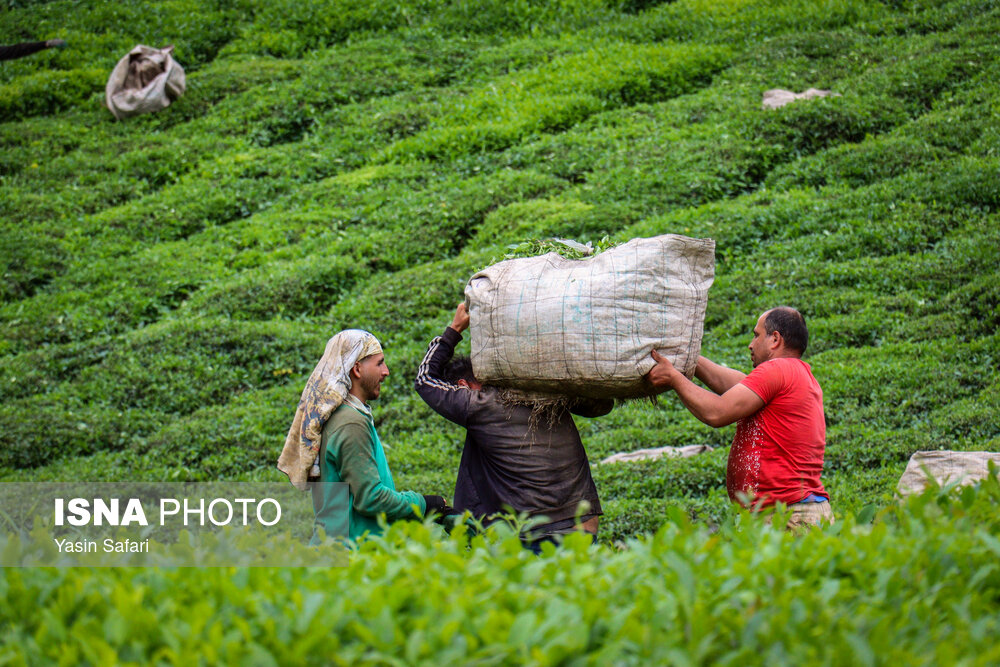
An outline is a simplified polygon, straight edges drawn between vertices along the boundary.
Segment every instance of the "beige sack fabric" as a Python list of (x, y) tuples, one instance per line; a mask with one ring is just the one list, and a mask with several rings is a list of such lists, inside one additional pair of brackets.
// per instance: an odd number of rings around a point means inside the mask
[(1000, 453), (949, 451), (918, 451), (912, 455), (905, 470), (898, 483), (897, 491), (902, 496), (919, 493), (924, 490), (928, 482), (923, 468), (942, 486), (952, 482), (957, 482), (961, 485), (970, 485), (988, 477), (988, 462), (992, 460), (1000, 468)]
[(712, 447), (708, 445), (690, 445), (681, 447), (667, 446), (656, 448), (639, 449), (634, 451), (617, 453), (600, 461), (601, 464), (606, 464), (644, 460), (657, 460), (664, 457), (669, 458), (686, 458), (712, 451)]
[(632, 241), (583, 260), (566, 260), (553, 252), (539, 257), (506, 260), (472, 276), (464, 292), (471, 317), (471, 355), (474, 372), (480, 382), (516, 390), (549, 395), (600, 398), (634, 398), (650, 394), (643, 377), (655, 365), (649, 353), (655, 348), (688, 377), (692, 377), (700, 352), (708, 290), (714, 278), (714, 240), (668, 235)]
[(158, 49), (138, 44), (131, 52), (120, 60), (112, 71), (106, 86), (106, 104), (117, 120), (140, 114), (154, 112), (165, 108), (184, 93), (186, 86), (185, 70), (172, 58), (173, 45)]
[(767, 91), (763, 94), (762, 109), (776, 109), (786, 105), (791, 102), (801, 99), (810, 99), (818, 97), (823, 97), (831, 95), (837, 95), (828, 90), (822, 90), (811, 88), (802, 93), (795, 93), (789, 90), (777, 89), (772, 89)]

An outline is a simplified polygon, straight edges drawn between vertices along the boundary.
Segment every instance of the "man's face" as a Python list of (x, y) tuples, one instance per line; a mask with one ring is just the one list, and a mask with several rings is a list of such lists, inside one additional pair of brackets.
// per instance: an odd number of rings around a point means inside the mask
[(389, 375), (389, 371), (385, 363), (384, 354), (379, 353), (374, 355), (369, 356), (357, 362), (356, 367), (360, 375), (356, 380), (366, 395), (365, 401), (370, 401), (378, 398), (380, 393), (380, 386), (383, 380)]
[(764, 322), (768, 312), (764, 312), (759, 318), (753, 330), (752, 340), (750, 341), (749, 347), (752, 365), (755, 369), (760, 364), (770, 359), (770, 345), (774, 338), (774, 334), (770, 335), (766, 334)]

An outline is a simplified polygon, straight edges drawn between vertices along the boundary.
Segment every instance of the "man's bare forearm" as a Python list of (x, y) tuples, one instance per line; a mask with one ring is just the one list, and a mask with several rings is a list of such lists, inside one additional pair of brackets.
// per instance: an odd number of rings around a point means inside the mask
[(722, 425), (719, 418), (722, 405), (721, 396), (696, 385), (692, 382), (681, 376), (674, 385), (673, 389), (678, 397), (687, 409), (698, 419), (708, 425), (715, 427)]
[(700, 355), (696, 368), (695, 376), (714, 392), (719, 395), (723, 394), (744, 379), (746, 375), (740, 371), (720, 365)]
[[(663, 356), (654, 350), (650, 353), (656, 363), (646, 376), (647, 381), (656, 393), (672, 389), (690, 412), (701, 421), (713, 427), (725, 426), (759, 411), (764, 405), (764, 401), (753, 391), (738, 381), (745, 377), (742, 373), (717, 365), (702, 357), (699, 361), (698, 367), (719, 388), (732, 382), (728, 389), (718, 393), (700, 387), (684, 376)], [(709, 383), (699, 375), (703, 382)]]

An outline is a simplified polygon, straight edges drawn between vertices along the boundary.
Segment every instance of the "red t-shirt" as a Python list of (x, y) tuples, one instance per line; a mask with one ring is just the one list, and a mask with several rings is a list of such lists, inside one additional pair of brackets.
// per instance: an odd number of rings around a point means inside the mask
[(788, 504), (800, 502), (812, 494), (829, 498), (820, 480), (825, 448), (825, 421), (822, 392), (807, 363), (798, 358), (776, 358), (761, 364), (740, 382), (756, 393), (765, 403), (764, 407), (754, 414), (739, 420), (728, 460), (727, 489), (731, 500), (739, 502), (737, 493), (744, 492), (753, 498), (755, 507), (767, 507), (779, 501)]

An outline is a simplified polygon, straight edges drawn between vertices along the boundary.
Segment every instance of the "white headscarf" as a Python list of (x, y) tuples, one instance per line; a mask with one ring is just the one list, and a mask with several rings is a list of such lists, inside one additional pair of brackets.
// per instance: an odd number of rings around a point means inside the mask
[(363, 330), (352, 329), (339, 332), (328, 341), (323, 356), (311, 374), (302, 393), (295, 416), (277, 464), (278, 469), (286, 474), (297, 489), (307, 490), (309, 478), (319, 476), (317, 459), (320, 449), (323, 426), (332, 413), (345, 399), (351, 386), (350, 372), (356, 362), (369, 356), (383, 352), (381, 346), (374, 335)]

